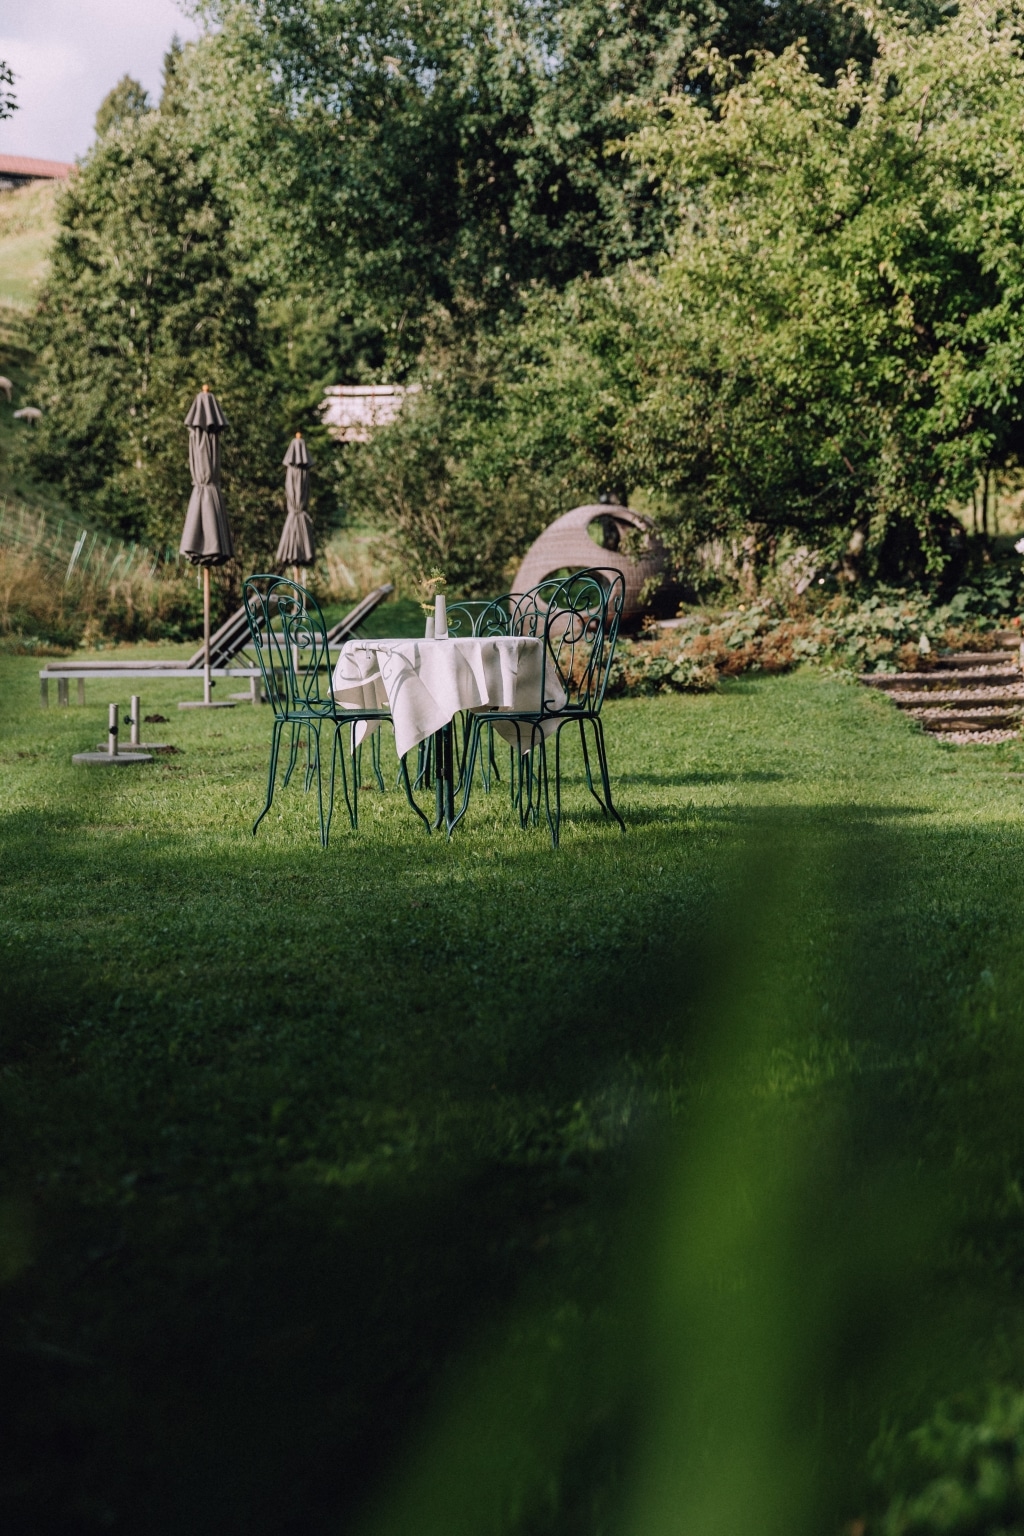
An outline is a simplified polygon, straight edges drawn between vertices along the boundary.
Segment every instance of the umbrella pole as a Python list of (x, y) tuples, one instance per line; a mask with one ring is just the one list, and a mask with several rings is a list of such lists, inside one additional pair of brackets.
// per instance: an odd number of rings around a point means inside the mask
[(210, 567), (204, 564), (203, 569), (204, 646), (204, 703), (208, 705), (212, 702), (211, 697), (210, 625)]

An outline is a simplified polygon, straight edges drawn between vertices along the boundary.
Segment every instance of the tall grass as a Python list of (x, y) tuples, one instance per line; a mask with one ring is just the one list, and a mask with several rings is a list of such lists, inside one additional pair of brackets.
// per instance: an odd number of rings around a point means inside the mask
[(318, 571), (321, 595), (332, 601), (354, 601), (376, 587), (388, 582), (394, 585), (399, 596), (406, 595), (407, 582), (393, 553), (381, 535), (365, 529), (351, 528), (336, 532), (323, 546)]
[(155, 573), (141, 566), (121, 575), (75, 572), (65, 581), (42, 553), (0, 546), (0, 644), (4, 650), (40, 654), (60, 652), (78, 647), (123, 641), (154, 640), (180, 641), (197, 635), (201, 626), (201, 595), (192, 576), (184, 570)]
[(114, 641), (181, 640), (197, 635), (201, 626), (201, 598), (192, 571), (171, 551), (161, 553), (83, 524), (78, 520), (7, 497), (0, 504), (0, 635), (5, 649), (40, 653)]

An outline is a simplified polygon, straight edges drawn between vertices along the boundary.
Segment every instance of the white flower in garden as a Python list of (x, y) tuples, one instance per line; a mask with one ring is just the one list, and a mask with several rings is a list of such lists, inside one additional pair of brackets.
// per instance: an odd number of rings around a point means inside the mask
[(1015, 550), (1020, 554), (1024, 555), (1024, 537), (1023, 537), (1017, 541), (1014, 546)]

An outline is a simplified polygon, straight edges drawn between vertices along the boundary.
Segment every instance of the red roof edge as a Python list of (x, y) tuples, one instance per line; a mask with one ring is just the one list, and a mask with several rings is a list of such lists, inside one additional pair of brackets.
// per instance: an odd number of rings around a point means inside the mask
[(73, 164), (22, 156), (0, 154), (0, 177), (5, 175), (43, 179), (66, 179), (74, 168)]

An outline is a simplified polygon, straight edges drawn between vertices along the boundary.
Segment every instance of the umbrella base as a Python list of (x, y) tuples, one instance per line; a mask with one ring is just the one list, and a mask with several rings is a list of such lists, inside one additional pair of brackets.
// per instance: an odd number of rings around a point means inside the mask
[[(146, 754), (172, 752), (178, 750), (170, 744), (160, 743), (139, 742), (129, 744), (127, 751), (131, 754), (141, 753)], [(106, 743), (99, 743), (96, 749), (106, 751)]]
[(204, 708), (235, 708), (234, 701), (223, 700), (211, 701), (201, 700), (190, 700), (188, 701), (179, 701), (178, 705), (179, 709)]
[(73, 764), (80, 765), (117, 767), (122, 766), (129, 766), (148, 763), (152, 761), (152, 757), (146, 753), (120, 753), (113, 755), (105, 751), (87, 752), (73, 755), (72, 760)]

